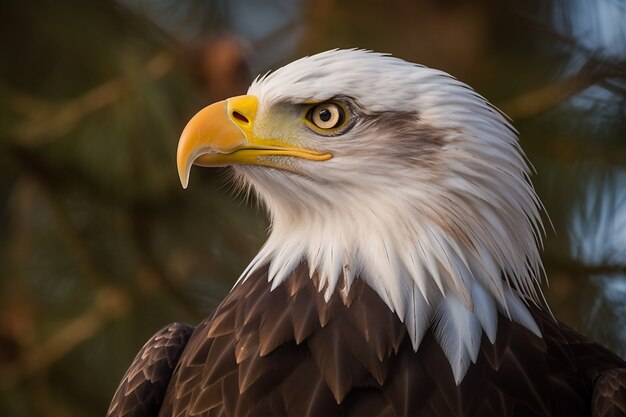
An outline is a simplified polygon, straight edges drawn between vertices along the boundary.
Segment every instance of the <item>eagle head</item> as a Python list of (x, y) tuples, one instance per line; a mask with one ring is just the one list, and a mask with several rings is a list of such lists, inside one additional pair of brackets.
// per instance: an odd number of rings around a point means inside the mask
[(540, 301), (539, 281), (543, 273), (538, 250), (543, 232), (540, 215), (541, 204), (529, 179), (530, 170), (517, 141), (516, 131), (499, 111), (468, 86), (443, 72), (386, 55), (362, 50), (332, 50), (298, 60), (254, 80), (247, 94), (210, 105), (194, 116), (183, 131), (178, 148), (177, 163), (181, 182), (186, 188), (191, 166), (230, 166), (235, 183), (254, 193), (267, 209), (272, 223), (269, 239), (240, 279), (246, 279), (251, 271), (268, 264), (272, 289), (281, 284), (297, 266), (305, 261), (328, 301), (335, 293), (346, 295), (355, 279), (364, 279), (406, 325), (416, 350), (427, 327), (435, 324), (435, 333), (450, 361), (458, 383), (471, 361), (475, 361), (482, 331), (494, 342), (499, 311), (539, 334), (538, 329), (524, 303)]

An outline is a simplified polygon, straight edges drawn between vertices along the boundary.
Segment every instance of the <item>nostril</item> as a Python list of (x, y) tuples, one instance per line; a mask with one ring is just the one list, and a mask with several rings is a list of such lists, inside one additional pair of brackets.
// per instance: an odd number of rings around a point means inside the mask
[(245, 123), (249, 123), (249, 122), (248, 118), (244, 116), (244, 115), (236, 111), (233, 111), (232, 113), (232, 117), (235, 119)]

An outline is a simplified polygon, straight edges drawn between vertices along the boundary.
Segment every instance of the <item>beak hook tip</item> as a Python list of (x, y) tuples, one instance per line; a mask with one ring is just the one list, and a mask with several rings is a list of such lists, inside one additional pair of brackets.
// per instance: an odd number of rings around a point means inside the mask
[(187, 189), (189, 181), (190, 171), (191, 166), (189, 166), (185, 171), (179, 170), (179, 178), (181, 185), (183, 189)]

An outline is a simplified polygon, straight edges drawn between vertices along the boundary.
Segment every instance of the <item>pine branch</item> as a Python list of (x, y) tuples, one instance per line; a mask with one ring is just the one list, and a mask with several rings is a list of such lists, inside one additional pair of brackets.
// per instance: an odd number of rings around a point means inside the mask
[(64, 325), (55, 333), (42, 343), (32, 347), (23, 353), (16, 363), (2, 370), (3, 378), (0, 379), (0, 389), (6, 389), (11, 388), (23, 380), (46, 369), (59, 360), (79, 345), (97, 334), (111, 321), (127, 313), (133, 304), (126, 291), (112, 286), (100, 288), (95, 295), (93, 303), (87, 310)]
[[(115, 103), (131, 90), (125, 77), (121, 76), (103, 83), (87, 91), (79, 97), (59, 103), (55, 103), (18, 94), (14, 94), (8, 99), (14, 110), (25, 115), (26, 119), (10, 130), (10, 136), (21, 145), (28, 146), (38, 146), (57, 139), (68, 133), (84, 118)], [(174, 66), (174, 59), (168, 54), (162, 52), (155, 55), (145, 63), (141, 70), (149, 80), (157, 80), (171, 71)]]

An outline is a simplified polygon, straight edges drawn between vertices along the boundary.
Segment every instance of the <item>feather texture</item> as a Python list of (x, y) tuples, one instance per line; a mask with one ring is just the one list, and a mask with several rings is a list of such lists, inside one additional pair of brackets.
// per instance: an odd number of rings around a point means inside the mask
[[(589, 342), (536, 307), (527, 307), (543, 339), (500, 312), (498, 318), (496, 343), (492, 344), (486, 334), (472, 345), (458, 344), (459, 352), (471, 365), (462, 381), (457, 385), (458, 372), (451, 368), (434, 326), (426, 330), (418, 350), (414, 351), (407, 328), (370, 287), (358, 277), (353, 281), (348, 304), (335, 292), (328, 303), (308, 275), (308, 265), (302, 264), (278, 287), (271, 292), (267, 266), (255, 271), (249, 279), (237, 285), (211, 318), (198, 326), (178, 362), (159, 415), (181, 417), (275, 415), (296, 416), (453, 416), (588, 416), (595, 405), (599, 416), (610, 416), (622, 407), (624, 361), (599, 346)], [(456, 311), (466, 307), (459, 301), (444, 304), (450, 311), (444, 320), (458, 320), (468, 327), (479, 325), (477, 317), (472, 324)], [(273, 328), (262, 324), (264, 318), (275, 316), (290, 324)], [(241, 339), (252, 353), (238, 363), (237, 359)], [(307, 328), (300, 342), (296, 342), (294, 329)], [(276, 347), (261, 354), (263, 340)], [(313, 318), (301, 311), (314, 310)], [(211, 332), (217, 324), (220, 332)], [(251, 299), (265, 301), (249, 303)]]
[(193, 331), (193, 326), (181, 323), (173, 323), (158, 331), (142, 348), (127, 371), (115, 393), (107, 413), (107, 417), (153, 417), (157, 415), (161, 406), (169, 382), (179, 358), (185, 346)]

